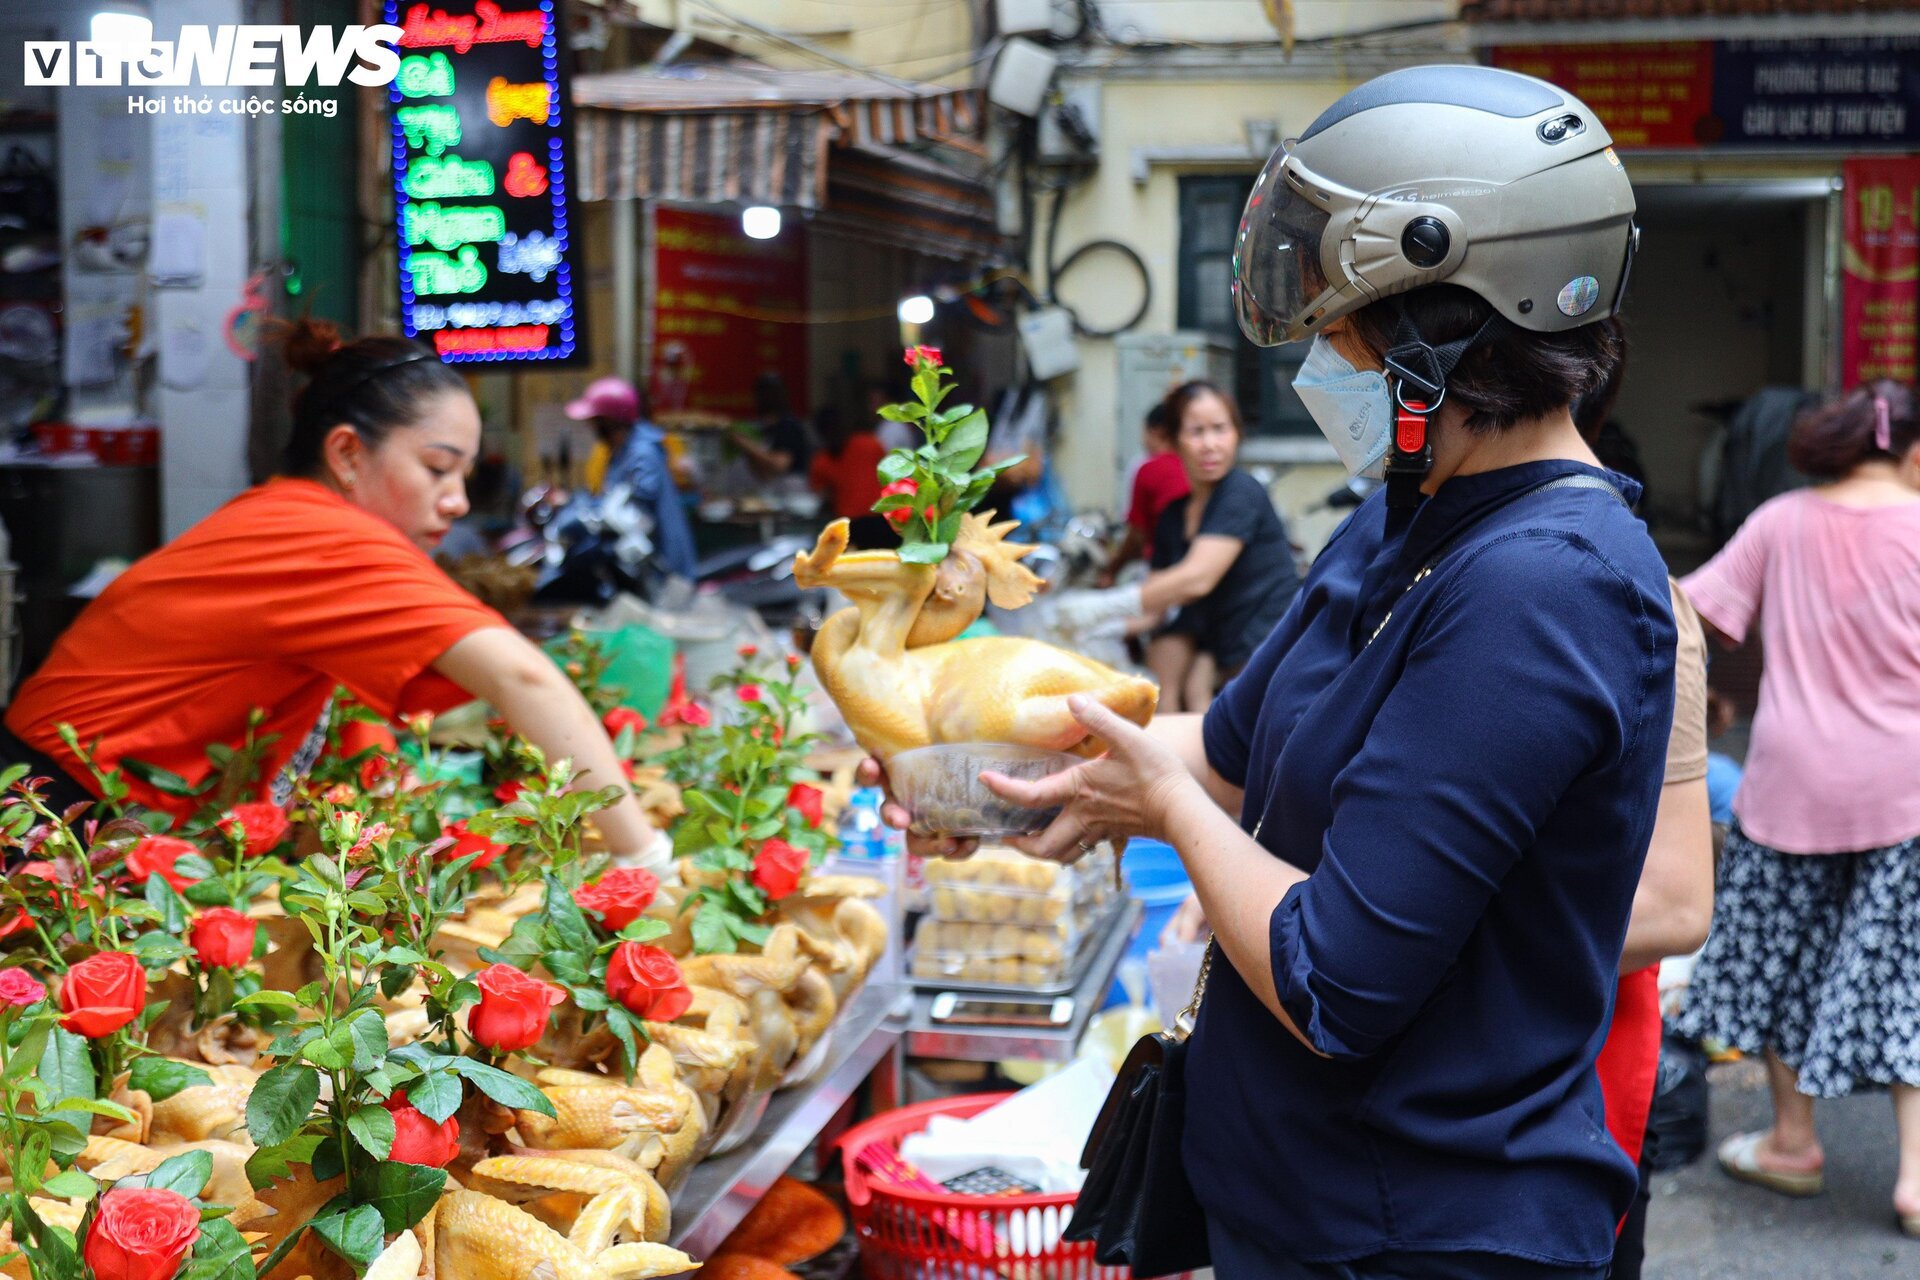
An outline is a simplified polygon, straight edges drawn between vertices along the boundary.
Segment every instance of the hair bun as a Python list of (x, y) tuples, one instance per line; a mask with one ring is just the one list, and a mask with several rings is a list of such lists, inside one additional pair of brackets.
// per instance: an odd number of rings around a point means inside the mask
[(323, 366), (342, 345), (341, 335), (336, 325), (329, 321), (305, 317), (288, 323), (281, 344), (286, 362), (293, 369), (311, 377)]

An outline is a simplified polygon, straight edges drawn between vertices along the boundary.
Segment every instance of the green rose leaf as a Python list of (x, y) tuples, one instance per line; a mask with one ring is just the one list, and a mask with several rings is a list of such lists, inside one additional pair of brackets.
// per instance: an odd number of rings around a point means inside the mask
[(263, 1189), (275, 1181), (293, 1176), (291, 1165), (310, 1163), (324, 1140), (320, 1134), (301, 1134), (281, 1143), (255, 1151), (247, 1160), (245, 1168), (250, 1183), (256, 1190)]
[(146, 1056), (135, 1060), (130, 1068), (129, 1089), (145, 1091), (153, 1102), (164, 1101), (189, 1088), (213, 1085), (212, 1078), (206, 1071), (190, 1064), (158, 1056)]
[(382, 1105), (363, 1105), (349, 1115), (347, 1123), (349, 1132), (364, 1150), (375, 1160), (386, 1160), (390, 1155), (396, 1134), (396, 1126), (393, 1115)]
[(154, 874), (148, 876), (143, 893), (144, 901), (156, 910), (159, 925), (171, 934), (178, 935), (185, 931), (189, 915), (185, 901), (161, 875)]
[(910, 477), (915, 469), (916, 461), (910, 453), (894, 452), (885, 456), (877, 469), (878, 476), (884, 483), (892, 483)]
[(408, 1102), (435, 1124), (444, 1122), (458, 1110), (463, 1099), (464, 1092), (459, 1078), (449, 1070), (430, 1071), (407, 1089)]
[(494, 1101), (511, 1109), (533, 1111), (550, 1117), (555, 1115), (553, 1104), (538, 1087), (520, 1077), (470, 1058), (456, 1057), (449, 1060), (449, 1067)]
[[(255, 1275), (250, 1246), (231, 1222), (221, 1219), (203, 1221), (188, 1266), (181, 1272), (180, 1280), (254, 1280)], [(292, 1237), (298, 1239), (298, 1231)]]
[(47, 1103), (51, 1105), (70, 1098), (93, 1099), (96, 1092), (93, 1065), (85, 1038), (61, 1028), (55, 1028), (50, 1034), (39, 1064), (38, 1077), (47, 1091)]
[(385, 1221), (380, 1210), (371, 1205), (360, 1205), (345, 1211), (318, 1217), (310, 1224), (312, 1230), (328, 1248), (354, 1265), (357, 1272), (364, 1272), (384, 1249)]
[(117, 1179), (115, 1186), (139, 1185), (151, 1189), (170, 1190), (189, 1198), (198, 1197), (212, 1177), (213, 1159), (209, 1152), (196, 1150), (169, 1157), (144, 1176)]
[(396, 1233), (410, 1228), (419, 1222), (439, 1199), (447, 1180), (447, 1170), (397, 1162), (388, 1162), (376, 1166), (369, 1175), (363, 1188), (365, 1205), (379, 1211), (386, 1233)]
[(247, 1109), (247, 1127), (256, 1147), (265, 1148), (285, 1142), (307, 1121), (320, 1094), (321, 1080), (318, 1072), (301, 1063), (288, 1063), (268, 1069), (256, 1083), (249, 1098)]
[(951, 465), (962, 471), (969, 469), (976, 463), (984, 452), (989, 436), (987, 416), (983, 410), (974, 409), (954, 424), (942, 444), (942, 455)]
[(379, 1065), (389, 1051), (390, 1043), (384, 1020), (377, 1009), (365, 1009), (350, 1023), (351, 1066), (354, 1071), (364, 1073)]
[(98, 1183), (88, 1175), (77, 1169), (67, 1169), (46, 1180), (40, 1187), (41, 1194), (61, 1198), (89, 1198), (98, 1190)]
[(898, 551), (898, 558), (905, 563), (936, 564), (945, 559), (950, 548), (947, 542), (921, 542), (904, 544)]

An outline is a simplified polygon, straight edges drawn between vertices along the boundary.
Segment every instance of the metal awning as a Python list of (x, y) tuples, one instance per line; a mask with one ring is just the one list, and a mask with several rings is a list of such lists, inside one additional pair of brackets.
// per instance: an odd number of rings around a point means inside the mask
[(581, 199), (645, 198), (701, 203), (764, 203), (815, 211), (829, 207), (828, 152), (836, 147), (873, 151), (915, 144), (939, 144), (971, 157), (982, 153), (976, 137), (985, 113), (980, 90), (921, 85), (856, 72), (785, 70), (737, 60), (580, 76), (573, 81)]

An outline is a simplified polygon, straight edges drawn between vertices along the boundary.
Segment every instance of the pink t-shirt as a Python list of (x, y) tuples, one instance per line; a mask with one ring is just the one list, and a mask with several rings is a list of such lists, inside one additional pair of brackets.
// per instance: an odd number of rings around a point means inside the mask
[(1766, 660), (1745, 773), (1734, 807), (1744, 831), (1759, 843), (1790, 854), (1861, 851), (1895, 845), (1920, 834), (1920, 610), (1920, 501), (1877, 508), (1844, 507), (1805, 489), (1774, 498), (1755, 511), (1716, 558), (1681, 583), (1703, 618), (1734, 641), (1743, 641), (1758, 612)]

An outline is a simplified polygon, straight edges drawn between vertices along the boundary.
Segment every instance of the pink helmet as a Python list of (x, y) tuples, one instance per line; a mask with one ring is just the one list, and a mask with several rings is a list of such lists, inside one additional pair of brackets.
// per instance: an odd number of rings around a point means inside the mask
[(625, 423), (632, 423), (641, 416), (641, 400), (637, 390), (633, 384), (619, 377), (605, 377), (595, 381), (587, 387), (581, 397), (567, 404), (565, 412), (570, 419), (585, 421), (599, 416)]

